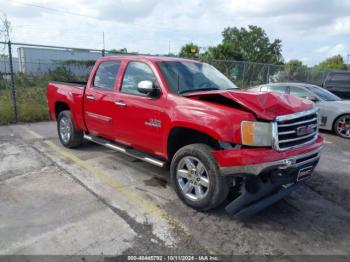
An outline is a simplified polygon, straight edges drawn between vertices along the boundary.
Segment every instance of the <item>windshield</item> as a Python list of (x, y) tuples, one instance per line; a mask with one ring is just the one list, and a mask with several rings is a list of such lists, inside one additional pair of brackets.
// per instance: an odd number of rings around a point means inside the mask
[(214, 90), (218, 90), (233, 89), (238, 88), (233, 83), (220, 72), (212, 66), (208, 64), (204, 63), (189, 62), (175, 61), (167, 61), (165, 62), (159, 62), (158, 64), (165, 78), (172, 93), (182, 94), (182, 93), (199, 91)]
[(312, 85), (308, 85), (307, 88), (316, 95), (323, 100), (328, 101), (341, 101), (342, 99), (330, 92), (329, 91), (317, 86)]

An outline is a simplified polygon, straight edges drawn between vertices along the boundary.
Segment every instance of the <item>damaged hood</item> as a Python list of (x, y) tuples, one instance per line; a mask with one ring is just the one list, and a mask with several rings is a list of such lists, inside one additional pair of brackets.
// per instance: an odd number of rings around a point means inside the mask
[(278, 116), (292, 114), (298, 112), (305, 111), (314, 108), (314, 103), (310, 101), (302, 99), (286, 94), (282, 94), (266, 92), (249, 92), (245, 91), (225, 90), (214, 90), (216, 91), (195, 92), (186, 94), (184, 96), (195, 99), (202, 100), (211, 100), (216, 96), (221, 96), (234, 102), (238, 104), (244, 108), (252, 112), (260, 119), (268, 120), (272, 120)]

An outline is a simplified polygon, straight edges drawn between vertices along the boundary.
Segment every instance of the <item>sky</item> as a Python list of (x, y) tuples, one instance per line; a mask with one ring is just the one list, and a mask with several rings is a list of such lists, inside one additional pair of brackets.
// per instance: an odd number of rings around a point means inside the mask
[(350, 52), (350, 0), (200, 0), (62, 0), (58, 1), (42, 0), (0, 0), (0, 12), (5, 13), (12, 24), (12, 30), (11, 41), (17, 42), (99, 49), (103, 48), (103, 31), (105, 36), (105, 49), (113, 49), (127, 48), (127, 50), (142, 53), (158, 54), (177, 53), (183, 45), (191, 41), (202, 47), (214, 46), (221, 42), (223, 29), (230, 26), (243, 27), (250, 25), (256, 25), (263, 28), (271, 40), (278, 38), (282, 40), (282, 50), (285, 61), (292, 59), (298, 59), (310, 66), (316, 64), (330, 56), (340, 54), (347, 60), (347, 56)]

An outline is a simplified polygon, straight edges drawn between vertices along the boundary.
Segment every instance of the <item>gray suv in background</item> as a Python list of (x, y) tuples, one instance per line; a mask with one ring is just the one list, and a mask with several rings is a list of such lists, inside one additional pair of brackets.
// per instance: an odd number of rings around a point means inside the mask
[(342, 98), (345, 99), (350, 99), (350, 71), (348, 72), (340, 71), (342, 72), (329, 72), (322, 85), (322, 87)]

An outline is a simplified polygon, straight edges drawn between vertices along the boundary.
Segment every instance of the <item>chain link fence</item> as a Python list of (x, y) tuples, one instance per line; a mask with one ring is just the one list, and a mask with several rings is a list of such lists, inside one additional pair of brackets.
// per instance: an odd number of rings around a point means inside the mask
[(243, 89), (257, 85), (275, 82), (301, 82), (310, 83), (318, 85), (322, 85), (323, 82), (329, 71), (317, 71), (310, 68), (289, 68), (284, 65), (278, 65), (240, 61), (214, 60), (209, 60), (208, 62), (222, 72), (238, 86)]
[(49, 119), (47, 106), (46, 91), (47, 82), (52, 81), (86, 81), (96, 59), (109, 53), (105, 50), (73, 48), (65, 47), (36, 45), (6, 42), (1, 42), (2, 48), (0, 48), (0, 124), (37, 121)]
[[(6, 42), (0, 42), (0, 124), (37, 121), (49, 119), (46, 95), (46, 86), (48, 81), (65, 81), (69, 82), (80, 81), (86, 81), (93, 66), (96, 59), (102, 56), (125, 53), (125, 50), (113, 51), (94, 49), (86, 49), (66, 47), (37, 45)], [(241, 61), (217, 60), (205, 61), (211, 64), (222, 72), (242, 89), (261, 84), (272, 82), (306, 82), (321, 85), (329, 72), (321, 71), (321, 72), (306, 68), (288, 68), (283, 65), (279, 65), (256, 63)]]

